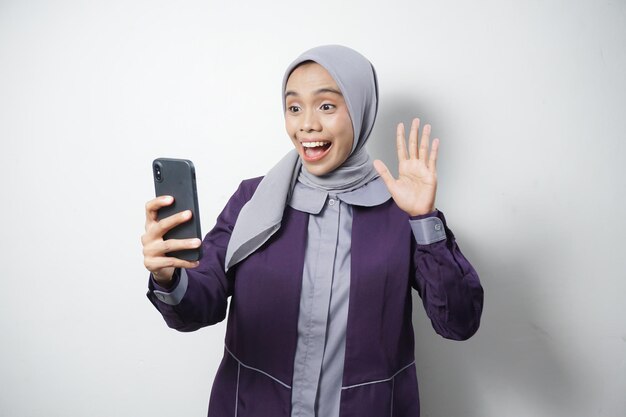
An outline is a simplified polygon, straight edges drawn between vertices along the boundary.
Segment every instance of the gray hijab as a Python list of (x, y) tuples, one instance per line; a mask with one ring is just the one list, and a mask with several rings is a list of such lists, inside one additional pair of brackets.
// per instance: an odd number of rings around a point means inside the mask
[(345, 162), (335, 170), (323, 176), (315, 176), (307, 171), (295, 149), (289, 152), (267, 173), (258, 186), (253, 196), (242, 208), (235, 224), (227, 249), (225, 263), (226, 271), (262, 246), (280, 227), (284, 210), (297, 181), (311, 187), (339, 194), (359, 188), (378, 176), (374, 168), (370, 157), (364, 147), (372, 130), (376, 116), (378, 104), (378, 93), (376, 73), (373, 66), (364, 56), (349, 48), (338, 45), (327, 45), (310, 49), (301, 55), (288, 66), (283, 79), (282, 88), (283, 112), (285, 108), (285, 90), (288, 78), (297, 66), (307, 61), (314, 61), (326, 69), (335, 81), (343, 95), (351, 118), (355, 138), (351, 153)]

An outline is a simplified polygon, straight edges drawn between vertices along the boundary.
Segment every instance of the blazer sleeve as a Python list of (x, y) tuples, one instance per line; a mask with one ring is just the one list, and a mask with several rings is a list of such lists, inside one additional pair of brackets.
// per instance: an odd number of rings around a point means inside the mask
[(412, 253), (413, 278), (412, 285), (418, 292), (435, 331), (445, 338), (456, 340), (465, 340), (471, 337), (479, 328), (483, 305), (484, 292), (474, 268), (461, 252), (454, 235), (447, 226), (444, 214), (436, 209), (433, 213), (421, 216), (411, 217), (410, 222), (413, 230)]
[(231, 268), (227, 275), (224, 271), (224, 265), (226, 249), (237, 218), (241, 209), (252, 196), (259, 181), (252, 180), (244, 180), (229, 200), (218, 218), (214, 227), (203, 239), (202, 247), (203, 255), (197, 268), (182, 270), (176, 269), (171, 288), (165, 289), (159, 286), (154, 280), (151, 273), (149, 279), (147, 297), (162, 315), (167, 325), (176, 330), (187, 332), (222, 321), (226, 316), (228, 298), (232, 295), (236, 268)]

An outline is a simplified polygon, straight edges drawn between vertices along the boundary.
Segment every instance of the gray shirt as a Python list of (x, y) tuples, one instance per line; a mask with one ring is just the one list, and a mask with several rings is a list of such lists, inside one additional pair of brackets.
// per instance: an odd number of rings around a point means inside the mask
[[(297, 183), (289, 204), (293, 208), (310, 214), (298, 322), (298, 338), (295, 357), (292, 391), (292, 417), (338, 417), (339, 413), (344, 361), (346, 329), (349, 303), (351, 234), (352, 230), (352, 206), (376, 206), (388, 200), (390, 195), (382, 179), (378, 178), (365, 186), (348, 193), (333, 194)], [(411, 221), (417, 240), (432, 239), (442, 240), (440, 236), (422, 236), (429, 228), (424, 228), (422, 222), (431, 220), (427, 219)]]

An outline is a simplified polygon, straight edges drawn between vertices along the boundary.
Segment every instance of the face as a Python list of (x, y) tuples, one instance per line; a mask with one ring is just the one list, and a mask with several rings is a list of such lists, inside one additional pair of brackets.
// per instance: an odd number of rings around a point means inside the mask
[(285, 113), (286, 129), (307, 170), (318, 177), (331, 172), (341, 165), (350, 155), (354, 138), (353, 127), (345, 100), (336, 83), (327, 71), (320, 65), (316, 63), (306, 63), (297, 67), (288, 78), (285, 95), (286, 109)]

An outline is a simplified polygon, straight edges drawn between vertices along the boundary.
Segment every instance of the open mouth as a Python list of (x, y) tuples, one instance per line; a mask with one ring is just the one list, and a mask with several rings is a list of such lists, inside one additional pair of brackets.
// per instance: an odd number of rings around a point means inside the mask
[(328, 152), (332, 144), (328, 141), (311, 141), (309, 142), (301, 142), (304, 152), (303, 151), (305, 161), (315, 161), (320, 159), (324, 157)]

